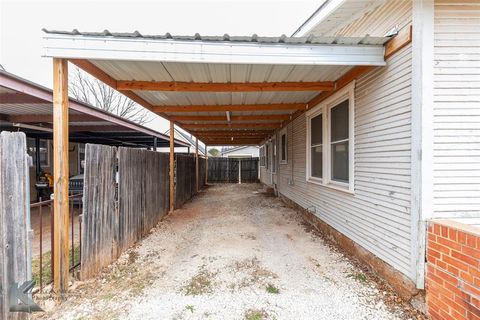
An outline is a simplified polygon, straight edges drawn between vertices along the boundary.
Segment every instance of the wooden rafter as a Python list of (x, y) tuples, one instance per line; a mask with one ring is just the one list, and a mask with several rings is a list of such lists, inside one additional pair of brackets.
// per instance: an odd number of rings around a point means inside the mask
[(412, 39), (412, 27), (413, 26), (409, 25), (400, 30), (399, 33), (385, 44), (385, 52), (384, 56), (386, 60), (387, 59), (400, 50), (410, 43), (411, 43)]
[[(230, 116), (230, 120), (233, 122), (238, 121), (252, 121), (263, 120), (278, 121), (282, 121), (290, 119), (290, 114), (275, 114), (273, 115), (256, 115), (234, 116)], [(175, 121), (182, 122), (188, 121), (193, 122), (197, 122), (220, 121), (227, 121), (227, 116), (170, 116), (170, 119)]]
[(305, 110), (306, 106), (305, 103), (292, 103), (288, 104), (265, 104), (243, 105), (181, 105), (175, 106), (171, 105), (167, 106), (154, 106), (152, 111), (157, 113), (174, 112), (205, 112), (244, 111), (260, 111), (283, 110)]
[(267, 128), (272, 128), (272, 129), (280, 127), (278, 123), (234, 123), (232, 124), (183, 124), (182, 127), (189, 129), (220, 129), (218, 128), (227, 129), (229, 128), (242, 129), (259, 130)]
[(233, 136), (231, 135), (238, 136), (262, 136), (270, 134), (274, 131), (270, 130), (248, 131), (232, 130), (228, 130), (230, 131), (193, 131), (192, 134), (200, 136), (214, 137), (217, 136)]
[(246, 83), (210, 83), (188, 82), (165, 82), (143, 81), (133, 81), (117, 80), (117, 90), (134, 90), (157, 91), (169, 91), (192, 92), (244, 92), (297, 91), (330, 91), (334, 89), (334, 83), (329, 81), (315, 82), (268, 82)]

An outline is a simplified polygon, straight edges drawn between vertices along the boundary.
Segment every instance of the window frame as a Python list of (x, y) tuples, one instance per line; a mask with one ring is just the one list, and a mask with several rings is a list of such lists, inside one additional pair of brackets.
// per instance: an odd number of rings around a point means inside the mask
[[(280, 156), (279, 159), (279, 164), (288, 164), (288, 135), (287, 128), (289, 127), (286, 127), (282, 129), (279, 134), (280, 137), (279, 142), (279, 152)], [(282, 142), (282, 137), (285, 136), (285, 148), (283, 147)], [(282, 159), (283, 151), (285, 154), (285, 159)]]
[[(354, 93), (355, 85), (354, 81), (327, 99), (308, 111), (306, 114), (307, 135), (306, 140), (306, 181), (315, 184), (354, 194), (354, 150), (355, 146), (354, 135), (355, 98)], [(349, 125), (348, 135), (349, 179), (348, 183), (339, 181), (332, 180), (332, 163), (331, 158), (332, 154), (331, 141), (331, 110), (339, 104), (348, 99), (349, 102), (348, 107), (348, 113), (349, 117), (348, 121)], [(322, 167), (322, 178), (314, 177), (311, 174), (311, 119), (322, 114)]]
[(265, 163), (265, 145), (261, 145), (263, 146), (260, 146), (259, 155), (260, 153), (260, 167), (264, 167), (266, 166)]
[(271, 153), (272, 151), (271, 160), (271, 169), (270, 169), (272, 174), (276, 174), (277, 172), (277, 142), (276, 135), (274, 135), (271, 139), (271, 143), (270, 141), (271, 147)]

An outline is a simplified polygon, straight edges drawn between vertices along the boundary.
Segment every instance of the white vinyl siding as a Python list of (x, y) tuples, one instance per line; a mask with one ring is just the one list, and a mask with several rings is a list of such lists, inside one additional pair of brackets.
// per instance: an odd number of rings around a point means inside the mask
[[(413, 280), (415, 276), (411, 263), (410, 172), (411, 128), (410, 124), (411, 108), (411, 46), (409, 45), (388, 60), (388, 66), (373, 71), (357, 80), (355, 92), (355, 146), (354, 167), (355, 194), (350, 194), (323, 186), (306, 182), (306, 139), (307, 123), (305, 114), (294, 120), (288, 127), (288, 143), (292, 149), (289, 164), (280, 167), (278, 173), (278, 191), (304, 208), (314, 211), (318, 217)], [(292, 176), (294, 183), (289, 183)]]
[(476, 0), (455, 1), (451, 0), (437, 1), (435, 3), (434, 48), (435, 61), (434, 78), (434, 210), (434, 217), (446, 218), (451, 217), (458, 217), (479, 216), (480, 212), (480, 2)]

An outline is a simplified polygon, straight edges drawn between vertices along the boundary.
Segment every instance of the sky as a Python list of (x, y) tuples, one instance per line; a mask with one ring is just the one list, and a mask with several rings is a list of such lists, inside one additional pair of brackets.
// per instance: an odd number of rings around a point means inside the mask
[[(52, 67), (51, 58), (42, 58), (42, 28), (57, 30), (102, 31), (106, 29), (112, 32), (133, 32), (137, 30), (143, 34), (163, 34), (167, 32), (178, 35), (192, 35), (196, 33), (203, 35), (245, 35), (278, 36), (282, 34), (291, 35), (321, 4), (323, 0), (293, 0), (289, 1), (261, 0), (242, 0), (238, 1), (228, 0), (191, 1), (182, 0), (116, 1), (66, 0), (46, 1), (0, 0), (0, 63), (7, 71), (50, 88), (52, 87)], [(163, 133), (168, 127), (166, 120), (156, 119), (146, 125)]]

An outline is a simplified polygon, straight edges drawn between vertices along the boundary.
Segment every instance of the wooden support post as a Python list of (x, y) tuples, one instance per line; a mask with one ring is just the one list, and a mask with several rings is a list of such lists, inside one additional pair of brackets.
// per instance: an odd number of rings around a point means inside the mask
[(206, 143), (205, 145), (205, 184), (209, 183), (208, 182), (208, 149)]
[(196, 172), (196, 192), (200, 191), (199, 190), (199, 165), (198, 148), (198, 138), (196, 138), (195, 149), (195, 154)]
[(174, 122), (170, 120), (170, 174), (170, 178), (169, 176), (170, 182), (169, 181), (170, 187), (170, 212), (173, 212), (174, 208), (175, 199), (175, 195), (174, 176), (175, 170), (174, 143)]
[(69, 200), (68, 196), (69, 190), (69, 158), (68, 145), (69, 139), (68, 125), (69, 121), (68, 114), (68, 60), (55, 58), (53, 60), (53, 147), (54, 151), (53, 162), (54, 190), (54, 223), (53, 227), (54, 241), (53, 263), (54, 269), (53, 279), (54, 285), (54, 290), (58, 298), (63, 299), (68, 289), (69, 263)]
[(153, 151), (157, 151), (158, 139), (157, 137), (154, 137), (153, 147)]

